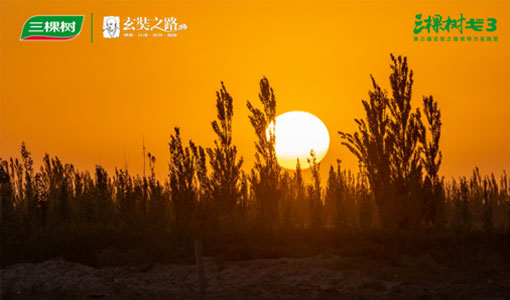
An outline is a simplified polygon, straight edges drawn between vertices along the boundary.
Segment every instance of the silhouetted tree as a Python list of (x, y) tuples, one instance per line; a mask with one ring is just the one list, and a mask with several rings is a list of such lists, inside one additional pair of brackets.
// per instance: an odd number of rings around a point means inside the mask
[(49, 219), (52, 223), (53, 226), (57, 226), (61, 223), (68, 223), (71, 219), (71, 201), (72, 189), (69, 176), (73, 173), (72, 166), (63, 164), (58, 157), (50, 158), (48, 154), (46, 154), (43, 159), (42, 174), (44, 184), (45, 196), (48, 207)]
[(168, 206), (167, 195), (163, 189), (163, 187), (156, 178), (156, 175), (154, 170), (156, 161), (156, 157), (149, 152), (148, 154), (150, 174), (149, 181), (149, 195), (148, 210), (149, 220), (151, 221), (151, 225), (155, 226), (157, 230), (161, 232), (165, 230), (165, 223), (167, 216)]
[(19, 237), (19, 223), (20, 219), (16, 210), (15, 201), (15, 190), (13, 185), (14, 179), (12, 178), (13, 174), (10, 172), (9, 161), (0, 159), (0, 239), (0, 249), (3, 256), (0, 261), (2, 265), (6, 255), (12, 256), (14, 252), (19, 251), (21, 242), (21, 237)]
[(113, 191), (112, 190), (111, 182), (105, 169), (101, 166), (97, 165), (95, 169), (94, 191), (95, 213), (96, 216), (101, 223), (108, 223), (112, 221), (113, 213), (113, 204), (111, 200)]
[[(358, 125), (358, 131), (353, 134), (339, 132), (343, 140), (342, 144), (358, 157), (368, 177), (371, 189), (374, 195), (382, 225), (386, 228), (416, 228), (421, 224), (424, 215), (423, 210), (428, 211), (428, 218), (436, 218), (436, 212), (439, 183), (437, 173), (440, 163), (439, 141), (441, 124), (439, 111), (432, 97), (424, 98), (424, 108), (429, 127), (425, 128), (421, 120), (421, 114), (419, 108), (413, 111), (411, 105), (413, 78), (413, 72), (409, 69), (406, 58), (390, 56), (392, 61), (391, 67), (390, 82), (392, 91), (391, 98), (380, 88), (372, 76), (373, 90), (369, 92), (370, 101), (362, 101), (366, 114), (365, 120), (355, 120)], [(424, 186), (422, 178), (423, 163), (426, 165), (429, 181), (425, 186), (430, 196), (423, 197)], [(425, 134), (430, 130), (431, 140), (429, 143)], [(428, 207), (423, 202), (429, 202)], [(435, 206), (433, 211), (430, 206)]]
[(257, 138), (255, 145), (256, 149), (255, 160), (255, 165), (251, 175), (251, 183), (257, 208), (257, 219), (260, 224), (267, 227), (278, 223), (278, 211), (280, 196), (279, 188), (280, 168), (277, 162), (275, 147), (275, 135), (274, 128), (276, 128), (276, 99), (268, 80), (264, 77), (259, 83), (260, 87), (259, 99), (263, 107), (262, 110), (257, 108), (249, 101), (247, 101), (247, 106), (251, 113), (249, 117), (251, 123), (255, 131)]
[(503, 176), (501, 176), (500, 183), (500, 202), (502, 206), (506, 205), (507, 206), (507, 210), (506, 212), (508, 224), (507, 223), (507, 228), (510, 229), (510, 182), (507, 176), (507, 175), (506, 171), (503, 171)]
[(341, 161), (337, 159), (337, 166), (336, 171), (333, 166), (330, 166), (328, 177), (328, 182), (326, 187), (325, 196), (325, 207), (327, 219), (330, 226), (338, 228), (345, 229), (347, 224), (346, 215), (346, 209), (344, 201), (345, 196), (345, 192), (344, 186), (345, 184), (344, 177), (341, 170)]
[(294, 210), (293, 206), (295, 205), (295, 195), (292, 190), (292, 176), (286, 171), (281, 173), (280, 180), (280, 188), (281, 198), (279, 202), (279, 210), (281, 213), (281, 224), (282, 228), (288, 229), (296, 225)]
[(421, 139), (422, 156), (421, 161), (426, 173), (423, 190), (423, 195), (425, 212), (424, 213), (425, 221), (437, 226), (444, 226), (444, 196), (442, 184), (442, 180), (439, 178), (438, 173), (442, 159), (442, 154), (439, 148), (439, 144), (441, 133), (441, 114), (437, 103), (432, 96), (423, 98), (424, 115), (428, 124), (427, 128), (423, 127), (420, 135)]
[(356, 194), (358, 213), (359, 224), (361, 229), (369, 229), (372, 225), (372, 217), (371, 200), (371, 196), (369, 192), (369, 187), (367, 183), (366, 176), (361, 172), (357, 174), (356, 187)]
[(308, 186), (308, 195), (310, 211), (310, 227), (316, 229), (322, 226), (323, 217), (321, 185), (320, 170), (320, 163), (317, 162), (317, 159), (314, 151), (312, 149), (310, 153), (310, 158), (307, 159), (312, 175), (312, 184)]
[(33, 230), (33, 227), (39, 225), (38, 210), (38, 201), (36, 191), (34, 174), (33, 165), (33, 161), (30, 153), (27, 149), (24, 142), (22, 142), (21, 149), (21, 155), (24, 168), (24, 173), (23, 204), (21, 205), (26, 205), (26, 215), (25, 215), (27, 227), (26, 230)]
[(389, 133), (390, 117), (388, 112), (389, 100), (386, 94), (371, 75), (373, 91), (369, 91), (369, 101), (361, 100), (366, 113), (365, 119), (354, 119), (358, 126), (358, 131), (352, 134), (339, 132), (343, 141), (342, 142), (358, 159), (363, 166), (363, 170), (366, 172), (379, 212), (380, 217), (382, 224), (385, 228), (393, 228), (396, 226), (395, 213), (394, 190), (392, 184), (392, 179), (390, 166), (392, 153), (394, 146), (394, 137)]
[(170, 153), (169, 176), (169, 184), (171, 199), (173, 206), (176, 231), (183, 231), (185, 227), (190, 226), (198, 198), (197, 191), (195, 184), (195, 157), (193, 154), (194, 144), (190, 141), (191, 147), (183, 147), (179, 128), (175, 126), (173, 135), (170, 136), (171, 140), (169, 144)]
[[(115, 172), (114, 182), (115, 190), (115, 201), (118, 208), (119, 216), (120, 220), (125, 223), (128, 224), (135, 221), (136, 211), (136, 201), (135, 194), (133, 190), (133, 181), (127, 170), (120, 170), (116, 169)], [(83, 189), (81, 179), (78, 173), (75, 179), (76, 184), (75, 189), (75, 197), (80, 203), (83, 196)]]
[(242, 156), (238, 161), (237, 156), (237, 149), (232, 140), (233, 99), (226, 89), (222, 81), (220, 91), (216, 92), (217, 98), (216, 102), (217, 114), (217, 120), (212, 122), (212, 127), (217, 137), (214, 148), (208, 148), (207, 151), (211, 168), (210, 187), (211, 198), (216, 211), (216, 216), (220, 218), (232, 218), (235, 209), (239, 206), (241, 197), (241, 185), (242, 171), (241, 169), (243, 161)]
[(414, 228), (421, 222), (421, 212), (423, 208), (418, 196), (420, 192), (422, 179), (422, 167), (420, 161), (420, 141), (422, 130), (421, 115), (419, 109), (412, 111), (411, 103), (413, 79), (413, 72), (409, 69), (406, 57), (402, 58), (400, 55), (397, 59), (391, 54), (392, 63), (391, 68), (390, 82), (392, 90), (392, 97), (389, 102), (389, 110), (391, 114), (389, 126), (389, 132), (394, 141), (393, 145), (393, 149), (390, 161), (392, 180), (394, 187), (398, 225), (401, 228)]
[(460, 194), (461, 200), (460, 207), (461, 219), (460, 226), (461, 230), (466, 231), (471, 230), (472, 222), (472, 215), (470, 211), (471, 202), (473, 202), (473, 198), (470, 195), (470, 191), (469, 187), (468, 182), (466, 178), (462, 178), (460, 182)]
[(310, 221), (309, 207), (307, 206), (306, 191), (304, 180), (302, 175), (302, 171), (299, 159), (297, 159), (296, 164), (296, 169), (293, 176), (292, 183), (292, 190), (294, 194), (294, 205), (296, 224), (299, 228), (304, 228), (309, 225)]

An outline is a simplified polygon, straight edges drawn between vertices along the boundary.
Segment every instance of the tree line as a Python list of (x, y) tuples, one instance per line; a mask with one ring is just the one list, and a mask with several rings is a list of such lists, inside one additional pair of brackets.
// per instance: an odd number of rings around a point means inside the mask
[[(23, 142), (21, 146), (21, 158), (0, 159), (1, 253), (2, 265), (18, 261), (42, 259), (58, 255), (89, 262), (97, 258), (98, 253), (110, 248), (143, 249), (147, 255), (158, 257), (166, 255), (187, 256), (192, 239), (203, 239), (209, 251), (259, 236), (279, 237), (306, 232), (355, 232), (377, 230), (395, 233), (404, 231), (429, 234), (479, 232), (489, 234), (510, 230), (510, 182), (505, 172), (499, 179), (493, 174), (483, 177), (476, 168), (472, 176), (447, 181), (439, 175), (442, 156), (439, 146), (442, 122), (438, 102), (431, 96), (423, 97), (422, 110), (411, 106), (413, 75), (405, 57), (391, 57), (390, 93), (383, 89), (373, 77), (368, 100), (362, 101), (366, 116), (355, 120), (358, 128), (354, 133), (339, 132), (342, 143), (359, 159), (359, 171), (343, 170), (340, 159), (335, 166), (330, 166), (327, 180), (323, 182), (320, 176), (320, 166), (312, 150), (306, 162), (296, 161), (296, 171), (283, 170), (277, 163), (274, 132), (266, 130), (269, 124), (276, 121), (276, 96), (267, 78), (261, 78), (258, 102), (248, 101), (249, 119), (255, 133), (255, 165), (247, 172), (233, 140), (234, 101), (223, 82), (216, 94), (216, 119), (211, 124), (215, 139), (212, 147), (204, 147), (182, 139), (180, 127), (175, 127), (170, 136), (168, 178), (161, 182), (154, 174), (156, 158), (148, 152), (149, 176), (131, 175), (126, 169), (116, 169), (112, 175), (99, 165), (91, 172), (78, 170), (72, 165), (45, 154), (40, 170), (35, 170), (31, 155)], [(301, 164), (309, 164), (312, 176), (310, 183), (303, 179)]]

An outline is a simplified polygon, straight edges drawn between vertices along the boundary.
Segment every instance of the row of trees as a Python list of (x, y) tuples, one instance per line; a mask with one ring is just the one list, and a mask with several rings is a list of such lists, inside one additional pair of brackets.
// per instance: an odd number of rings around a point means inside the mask
[[(359, 129), (353, 134), (340, 132), (343, 142), (359, 159), (361, 169), (356, 173), (342, 169), (340, 160), (330, 168), (325, 184), (321, 181), (320, 166), (312, 151), (308, 162), (297, 161), (297, 170), (292, 172), (281, 169), (276, 160), (274, 133), (265, 129), (276, 118), (276, 101), (274, 91), (265, 77), (260, 82), (259, 103), (247, 102), (250, 121), (256, 134), (254, 167), (247, 174), (232, 138), (233, 100), (223, 83), (216, 95), (217, 119), (211, 123), (215, 138), (213, 147), (207, 148), (182, 140), (180, 128), (176, 127), (170, 137), (169, 147), (170, 159), (168, 179), (161, 183), (154, 174), (155, 157), (148, 153), (150, 176), (131, 175), (127, 170), (116, 170), (111, 176), (99, 165), (93, 174), (81, 171), (46, 154), (40, 171), (35, 171), (30, 153), (22, 143), (20, 159), (0, 159), (1, 248), (3, 261), (57, 255), (70, 252), (80, 256), (107, 247), (130, 248), (144, 244), (160, 246), (162, 240), (171, 240), (177, 245), (190, 245), (189, 240), (196, 238), (220, 242), (258, 231), (269, 233), (276, 231), (323, 230), (349, 231), (376, 228), (392, 231), (399, 230), (469, 231), (478, 229), (487, 232), (510, 227), (510, 183), (505, 172), (499, 180), (493, 175), (482, 177), (476, 168), (472, 177), (447, 182), (437, 174), (442, 160), (439, 145), (441, 130), (441, 113), (433, 96), (423, 98), (423, 118), (420, 110), (411, 108), (413, 77), (405, 58), (392, 56), (391, 94), (386, 93), (372, 77), (373, 89), (369, 93), (369, 101), (362, 101), (366, 114), (365, 119), (355, 119)], [(312, 176), (311, 182), (304, 182), (300, 163), (308, 163)]]
[(355, 120), (358, 125), (358, 131), (352, 134), (340, 132), (344, 145), (357, 156), (362, 165), (363, 171), (367, 176), (378, 208), (383, 226), (387, 228), (415, 228), (426, 222), (436, 225), (440, 224), (440, 206), (445, 197), (441, 194), (443, 182), (438, 175), (442, 157), (439, 147), (441, 131), (441, 114), (437, 103), (432, 96), (423, 98), (423, 110), (426, 118), (427, 126), (423, 123), (420, 109), (413, 110), (411, 104), (413, 80), (413, 72), (408, 68), (407, 59), (391, 55), (392, 62), (391, 66), (392, 72), (390, 76), (391, 95), (382, 89), (372, 76), (373, 89), (369, 93), (369, 100), (362, 101), (366, 114), (365, 118)]

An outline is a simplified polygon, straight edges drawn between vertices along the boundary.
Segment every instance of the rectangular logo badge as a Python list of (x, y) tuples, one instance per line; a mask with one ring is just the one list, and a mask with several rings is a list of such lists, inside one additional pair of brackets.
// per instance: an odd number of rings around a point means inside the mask
[(55, 40), (67, 40), (74, 39), (81, 32), (84, 16), (82, 15), (39, 15), (30, 17), (24, 24), (21, 35), (20, 40), (36, 40), (40, 41)]

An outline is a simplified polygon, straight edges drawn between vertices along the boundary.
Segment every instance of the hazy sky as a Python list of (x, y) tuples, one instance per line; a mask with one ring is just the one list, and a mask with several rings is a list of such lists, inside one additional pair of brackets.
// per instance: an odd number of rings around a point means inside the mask
[[(339, 158), (347, 168), (357, 168), (357, 161), (341, 144), (337, 130), (352, 132), (355, 128), (354, 118), (363, 116), (361, 100), (368, 98), (371, 73), (383, 87), (389, 89), (390, 53), (406, 55), (415, 74), (414, 105), (421, 105), (423, 95), (434, 95), (442, 109), (443, 127), (441, 145), (444, 158), (440, 174), (447, 176), (469, 175), (475, 165), (483, 172), (510, 170), (510, 33), (510, 1), (448, 2), (388, 1), (375, 3), (368, 1), (180, 1), (46, 1), (0, 0), (0, 157), (19, 156), (20, 142), (25, 141), (38, 164), (46, 151), (82, 169), (90, 169), (100, 163), (110, 170), (127, 162), (130, 172), (142, 172), (142, 136), (148, 150), (157, 157), (156, 170), (161, 177), (167, 173), (169, 135), (174, 126), (180, 126), (184, 138), (211, 147), (214, 138), (210, 123), (215, 117), (215, 93), (223, 80), (234, 99), (234, 139), (247, 167), (252, 167), (255, 138), (248, 119), (247, 100), (258, 102), (258, 83), (262, 76), (267, 76), (276, 93), (278, 114), (294, 110), (307, 111), (319, 117), (329, 130), (332, 145), (321, 166), (324, 171)], [(462, 13), (467, 18), (496, 18), (498, 42), (413, 42), (414, 17), (418, 13), (456, 18)], [(104, 39), (102, 35), (103, 16), (132, 17), (174, 17), (189, 28), (176, 37)], [(63, 42), (19, 41), (23, 23), (32, 15), (85, 15), (82, 32), (76, 39)], [(91, 43), (91, 13), (93, 13), (94, 39)]]

